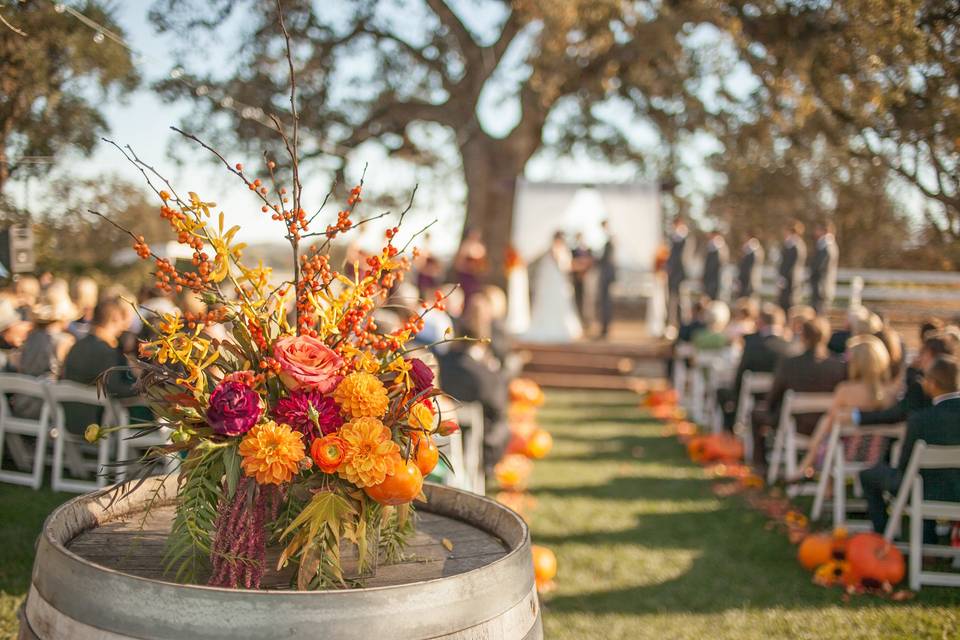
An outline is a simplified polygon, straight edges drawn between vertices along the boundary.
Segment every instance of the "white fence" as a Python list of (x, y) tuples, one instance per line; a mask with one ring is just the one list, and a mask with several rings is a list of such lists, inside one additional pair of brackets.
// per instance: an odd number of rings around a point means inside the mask
[[(908, 307), (897, 310), (920, 313), (960, 313), (960, 274), (953, 272), (864, 269), (839, 269), (835, 301), (836, 307), (846, 307), (852, 299), (859, 298), (863, 305), (885, 308), (896, 307), (897, 303), (912, 303)], [(623, 271), (619, 274), (613, 295), (624, 301), (636, 301), (640, 299), (650, 299), (654, 294), (654, 274), (650, 271)], [(759, 294), (766, 299), (775, 299), (777, 275), (774, 267), (766, 266), (763, 271)], [(737, 268), (731, 264), (724, 269), (721, 296), (729, 300)], [(698, 293), (701, 281), (697, 278), (688, 280), (684, 284), (689, 293)], [(805, 281), (802, 291), (802, 299), (809, 300), (809, 287)]]

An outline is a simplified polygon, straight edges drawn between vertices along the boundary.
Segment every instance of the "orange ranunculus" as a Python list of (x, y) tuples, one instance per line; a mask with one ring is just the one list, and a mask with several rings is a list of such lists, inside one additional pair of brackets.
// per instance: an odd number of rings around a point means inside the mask
[(310, 449), (310, 455), (321, 471), (328, 474), (335, 473), (344, 460), (346, 446), (343, 440), (335, 434), (331, 434), (314, 440)]
[(377, 377), (365, 372), (356, 372), (350, 374), (341, 381), (334, 392), (333, 397), (343, 411), (354, 418), (380, 418), (386, 414), (389, 404), (388, 394), (383, 384)]
[(255, 426), (249, 431), (240, 443), (238, 451), (242, 458), (241, 464), (246, 476), (254, 477), (258, 484), (282, 484), (290, 481), (298, 473), (301, 460), (306, 456), (301, 434), (284, 425), (269, 421)]
[(280, 337), (273, 345), (273, 356), (280, 366), (280, 379), (287, 388), (293, 390), (302, 388), (327, 393), (336, 387), (340, 380), (339, 371), (343, 365), (343, 359), (319, 339), (306, 335)]
[(391, 432), (379, 419), (371, 417), (360, 417), (345, 424), (338, 433), (345, 446), (344, 460), (338, 469), (339, 476), (361, 488), (381, 483), (392, 470), (394, 462), (400, 459), (399, 445), (391, 439)]

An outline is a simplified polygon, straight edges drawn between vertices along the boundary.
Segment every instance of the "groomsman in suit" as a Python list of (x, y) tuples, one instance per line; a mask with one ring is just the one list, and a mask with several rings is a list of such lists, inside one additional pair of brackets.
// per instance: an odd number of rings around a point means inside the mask
[(684, 219), (678, 215), (673, 222), (673, 228), (669, 239), (670, 243), (670, 250), (666, 265), (668, 285), (668, 324), (675, 327), (679, 327), (683, 320), (681, 310), (680, 285), (686, 278), (686, 265), (687, 257), (693, 246), (693, 241), (689, 236), (689, 230)]
[(708, 236), (702, 279), (703, 293), (712, 300), (719, 299), (722, 277), (722, 272), (728, 261), (728, 249), (722, 236), (716, 231), (711, 231)]
[(822, 314), (830, 309), (835, 295), (838, 264), (838, 248), (835, 241), (833, 224), (829, 222), (822, 222), (815, 227), (816, 246), (810, 264), (811, 304), (818, 314)]
[(796, 221), (786, 226), (778, 271), (778, 303), (785, 312), (798, 303), (799, 295), (802, 288), (803, 268), (806, 261), (806, 246), (802, 238), (804, 227), (802, 223)]
[[(917, 440), (924, 440), (928, 445), (960, 446), (960, 366), (955, 358), (948, 356), (940, 356), (923, 371), (923, 384), (926, 395), (932, 399), (932, 407), (913, 414), (909, 419), (897, 469), (883, 463), (861, 472), (860, 477), (869, 516), (875, 531), (882, 533), (886, 527), (888, 516), (884, 492), (895, 495), (898, 491)], [(922, 470), (924, 500), (960, 502), (960, 471), (953, 469)], [(924, 521), (924, 543), (936, 543), (936, 529), (934, 521)]]
[(765, 258), (763, 247), (753, 233), (743, 246), (742, 255), (738, 263), (737, 288), (737, 297), (752, 297), (757, 294), (761, 283), (762, 270)]
[(604, 220), (601, 225), (606, 238), (603, 250), (598, 263), (598, 301), (601, 329), (600, 337), (607, 338), (613, 315), (613, 303), (611, 293), (612, 286), (616, 279), (615, 248), (608, 221)]

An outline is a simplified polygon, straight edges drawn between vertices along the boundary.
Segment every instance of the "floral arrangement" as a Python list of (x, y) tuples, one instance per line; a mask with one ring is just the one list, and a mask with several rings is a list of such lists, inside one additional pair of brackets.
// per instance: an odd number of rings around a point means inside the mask
[[(294, 279), (273, 286), (269, 268), (242, 263), (244, 245), (234, 239), (240, 227), (225, 228), (225, 214), (213, 215), (216, 205), (191, 192), (184, 196), (129, 148), (116, 147), (140, 169), (159, 200), (159, 214), (169, 223), (181, 243), (193, 249), (192, 269), (181, 269), (153, 253), (144, 238), (128, 230), (138, 256), (154, 262), (157, 285), (165, 291), (192, 291), (207, 303), (205, 314), (169, 314), (143, 320), (155, 336), (139, 346), (143, 365), (140, 383), (157, 419), (139, 430), (172, 429), (171, 444), (149, 450), (140, 463), (179, 461), (179, 486), (166, 560), (167, 569), (181, 581), (203, 580), (214, 586), (259, 588), (266, 569), (266, 548), (273, 544), (282, 548), (276, 570), (293, 564), (292, 585), (300, 589), (343, 587), (375, 566), (378, 556), (390, 561), (399, 557), (413, 529), (411, 502), (422, 497), (423, 478), (435, 468), (440, 457), (432, 436), (449, 434), (456, 426), (440, 419), (433, 371), (408, 347), (430, 309), (444, 307), (441, 295), (391, 333), (380, 332), (372, 312), (384, 305), (392, 288), (402, 280), (417, 250), (396, 244), (400, 223), (388, 229), (381, 252), (352, 267), (352, 278), (336, 271), (327, 248), (335, 238), (385, 214), (354, 221), (354, 213), (362, 198), (363, 180), (348, 193), (347, 205), (322, 232), (309, 232), (324, 206), (308, 217), (303, 201), (298, 164), (295, 82), (291, 82), (292, 134), (279, 118), (272, 118), (289, 154), (284, 167), (266, 155), (256, 178), (239, 163), (233, 164), (192, 134), (176, 130), (214, 154), (260, 201), (262, 213), (277, 221), (292, 249)], [(356, 550), (356, 566), (348, 572), (341, 551), (349, 546)], [(204, 330), (217, 323), (227, 329), (227, 339), (214, 339)], [(86, 430), (89, 442), (104, 436), (111, 430), (92, 425)], [(280, 184), (281, 173), (293, 180), (290, 192)], [(319, 243), (303, 248), (314, 237)]]

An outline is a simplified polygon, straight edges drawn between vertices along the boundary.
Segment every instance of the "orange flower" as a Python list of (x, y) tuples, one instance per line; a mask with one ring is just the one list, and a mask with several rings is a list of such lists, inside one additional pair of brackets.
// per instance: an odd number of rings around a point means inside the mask
[(321, 471), (328, 474), (334, 473), (343, 462), (345, 455), (345, 443), (340, 437), (334, 434), (331, 434), (314, 440), (311, 446), (310, 451), (311, 456)]
[(290, 481), (299, 470), (300, 461), (306, 456), (301, 433), (293, 431), (289, 426), (269, 421), (253, 427), (242, 440), (239, 447), (239, 452), (242, 458), (242, 468), (247, 476), (254, 477), (259, 484), (282, 484)]
[(388, 409), (389, 401), (386, 389), (380, 380), (371, 374), (364, 372), (356, 372), (349, 375), (340, 382), (333, 394), (334, 398), (344, 412), (355, 418), (379, 418), (385, 415)]
[(345, 424), (338, 433), (345, 446), (344, 460), (337, 471), (341, 477), (361, 488), (378, 484), (384, 481), (385, 477), (393, 470), (395, 462), (400, 460), (399, 445), (391, 439), (391, 432), (379, 419), (370, 417), (361, 417)]

